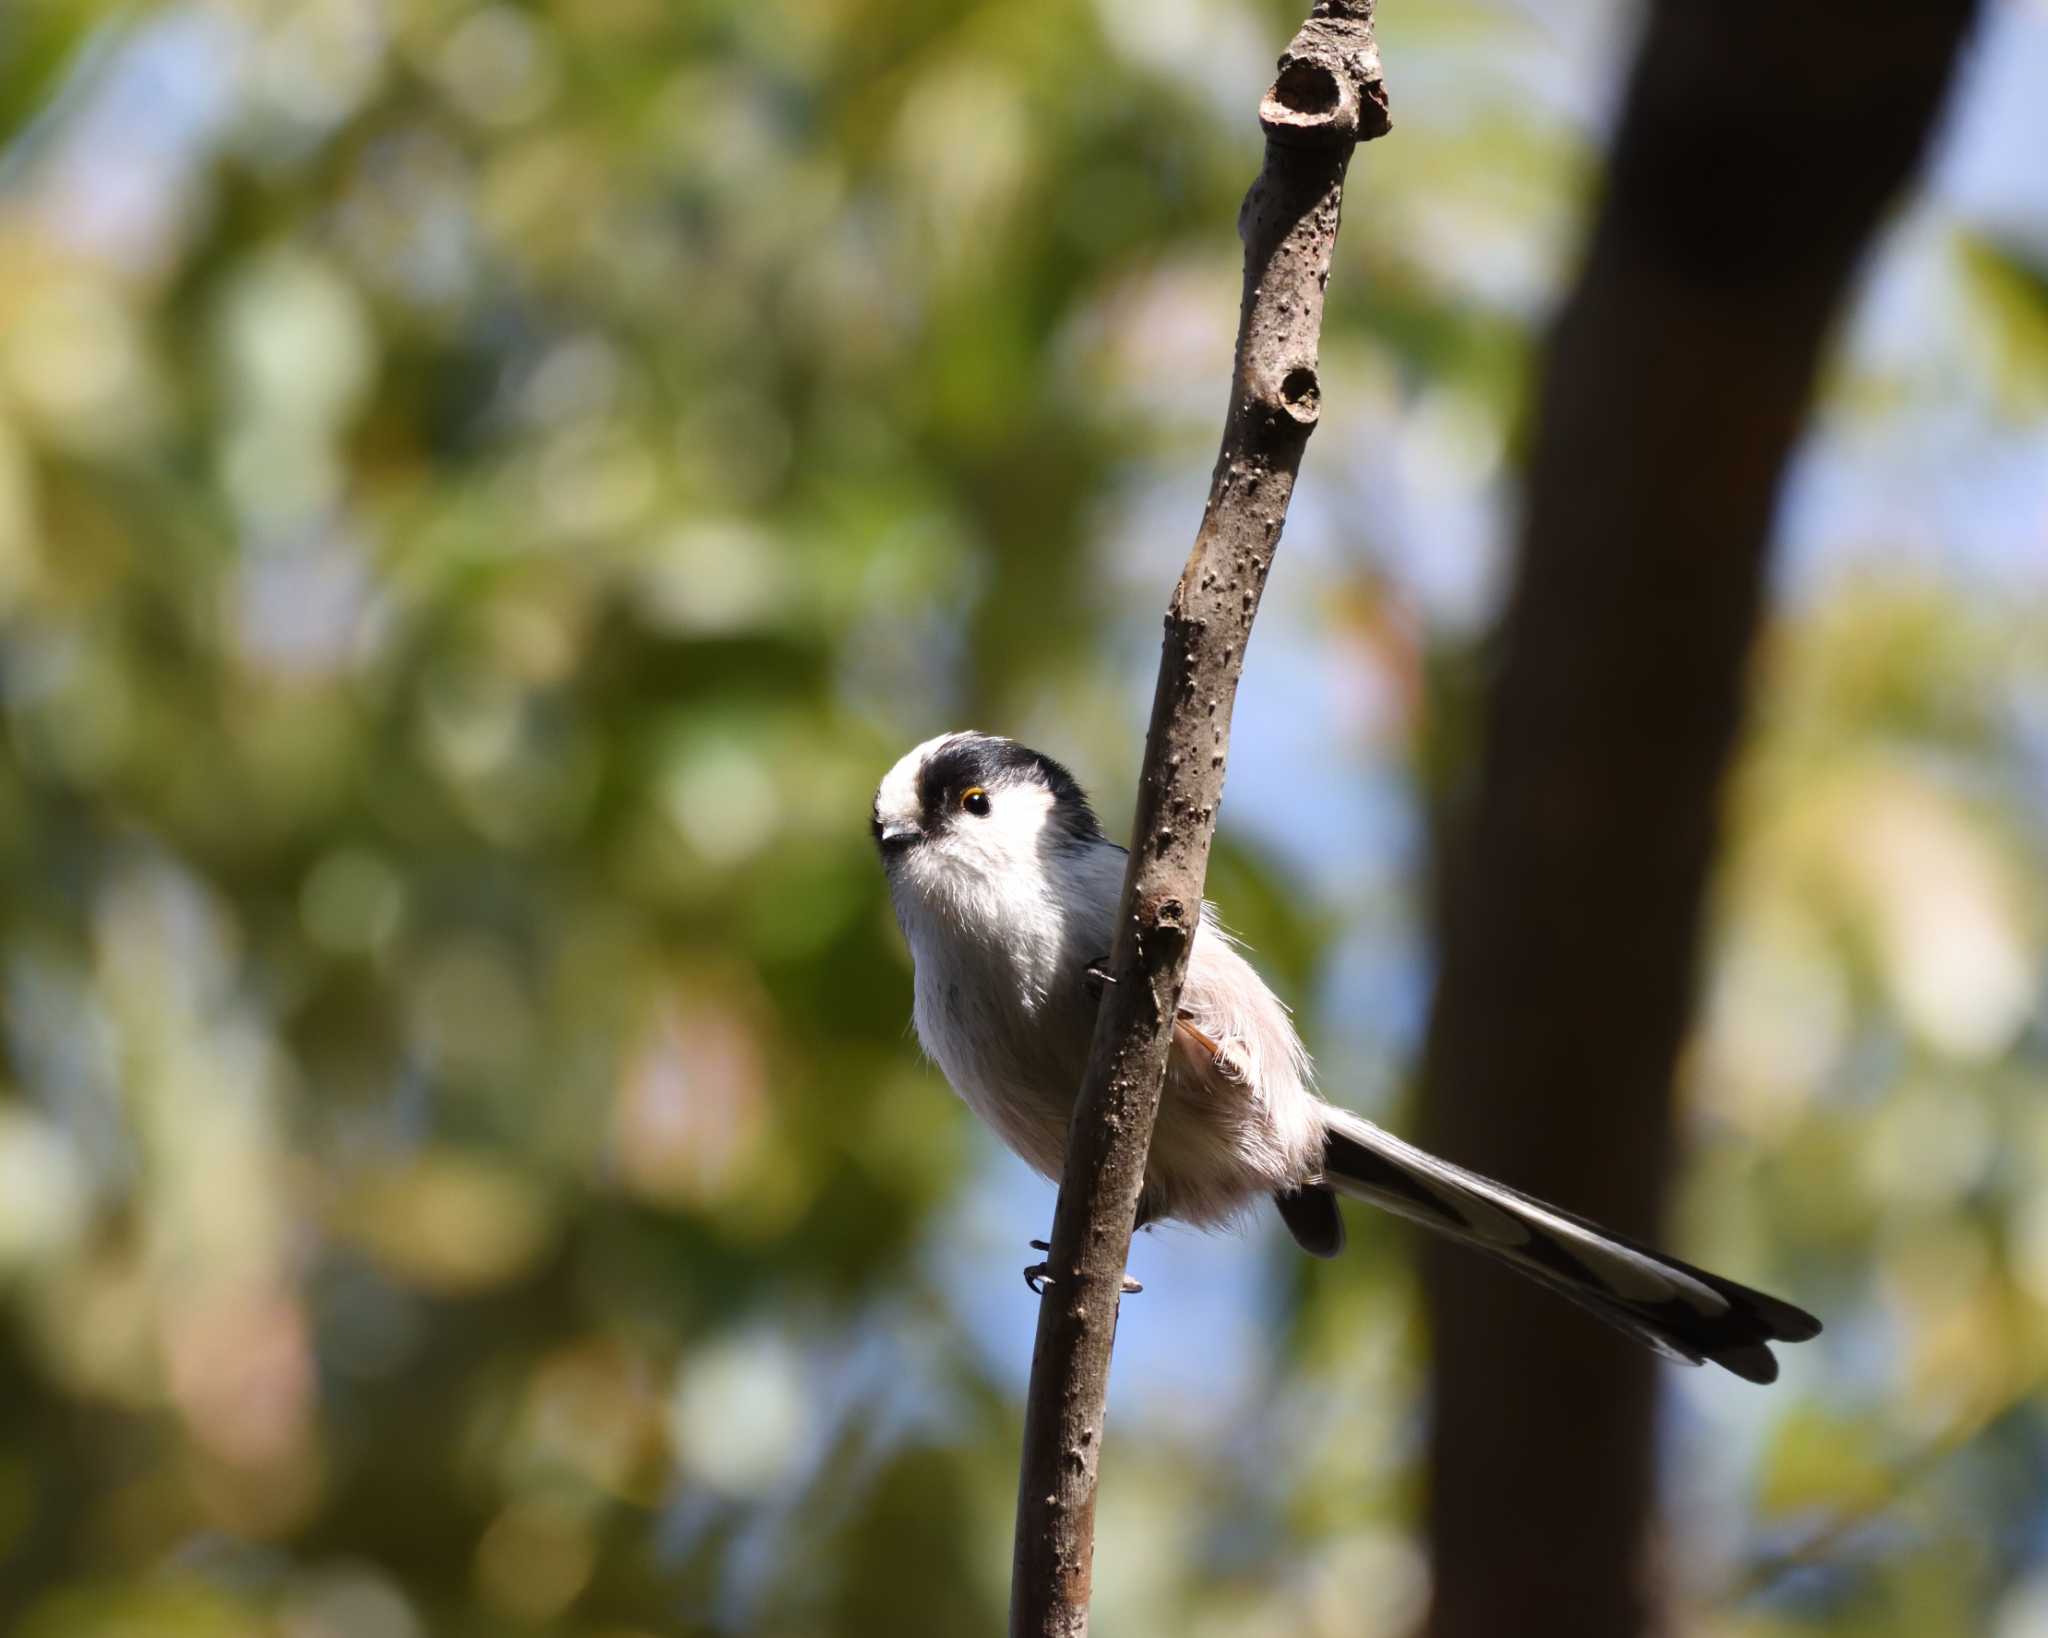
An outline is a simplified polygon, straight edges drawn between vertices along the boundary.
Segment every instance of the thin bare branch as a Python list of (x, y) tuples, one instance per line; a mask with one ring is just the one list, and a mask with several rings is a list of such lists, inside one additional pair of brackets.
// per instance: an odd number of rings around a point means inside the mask
[(1072, 1127), (1047, 1262), (1054, 1278), (1040, 1311), (1024, 1434), (1012, 1590), (1012, 1638), (1075, 1638), (1086, 1632), (1092, 1574), (1094, 1506), (1107, 1382), (1121, 1286), (1224, 777), (1231, 714), (1247, 641), (1285, 517), (1302, 453), (1319, 416), (1318, 344), (1345, 174), (1356, 143), (1383, 134), (1389, 126), (1368, 0), (1318, 0), (1259, 107), (1266, 157), (1238, 216), (1246, 266), (1229, 412), (1201, 529), (1170, 603), (1110, 971)]

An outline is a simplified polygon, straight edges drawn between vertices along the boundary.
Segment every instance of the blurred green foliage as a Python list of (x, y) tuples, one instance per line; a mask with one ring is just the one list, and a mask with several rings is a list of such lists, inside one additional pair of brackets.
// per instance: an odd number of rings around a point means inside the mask
[[(1050, 1200), (1020, 1194), (906, 1039), (907, 975), (864, 833), (871, 784), (906, 743), (969, 720), (1045, 740), (1124, 811), (1161, 596), (1198, 511), (1235, 317), (1234, 207), (1257, 157), (1250, 109), (1293, 12), (1261, 4), (335, 0), (29, 1), (0, 20), (0, 1627), (27, 1637), (989, 1632), (1001, 1622), (1027, 1305), (1013, 1270)], [(1788, 1290), (1832, 1325), (1768, 1397), (1686, 1379), (1673, 1426), (1674, 1575), (1689, 1630), (1751, 1634), (2048, 1631), (2048, 1430), (2032, 1400), (2048, 1347), (2042, 796), (2048, 793), (2048, 629), (2038, 572), (1998, 558), (1972, 578), (1832, 569), (1792, 601), (1760, 669), (1759, 741), (1735, 800), (1713, 980), (1688, 1078), (1698, 1140), (1681, 1237), (1702, 1259)], [(1330, 402), (1251, 679), (1215, 896), (1299, 1001), (1336, 1093), (1399, 1083), (1421, 982), (1420, 787), (1456, 766), (1536, 321), (1562, 273), (1598, 148), (1583, 112), (1526, 94), (1538, 73), (1602, 58), (1608, 12), (1432, 3), (1384, 21), (1398, 133), (1360, 158), (1325, 339)], [(1232, 1331), (1236, 1374), (1132, 1391), (1106, 1464), (1099, 1591), (1104, 1630), (1129, 1634), (1394, 1633), (1417, 1613), (1415, 1350), (1399, 1239), (1362, 1231), (1346, 1264), (1307, 1269), (1260, 1229), (1183, 1263), (1237, 1268), (1231, 1304), (1126, 1317), (1197, 1360)], [(2042, 277), (2021, 258), (1942, 237), (1965, 338), (1920, 376), (1852, 362), (1841, 397), (1909, 429), (1929, 394), (2041, 450)], [(1317, 805), (1356, 848), (1349, 875), (1300, 851)], [(1813, 1530), (1863, 1518), (1810, 1569), (1780, 1562)], [(1315, 763), (1261, 755), (1296, 720), (1315, 724)]]

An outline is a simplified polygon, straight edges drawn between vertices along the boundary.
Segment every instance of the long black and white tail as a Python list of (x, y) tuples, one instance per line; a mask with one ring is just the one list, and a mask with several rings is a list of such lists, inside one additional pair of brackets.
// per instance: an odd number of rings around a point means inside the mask
[[(1710, 1361), (1754, 1383), (1775, 1381), (1779, 1365), (1767, 1343), (1804, 1341), (1820, 1333), (1820, 1321), (1789, 1303), (1687, 1264), (1557, 1207), (1447, 1163), (1344, 1111), (1333, 1111), (1324, 1160), (1326, 1185), (1381, 1207), (1509, 1264), (1668, 1357), (1694, 1365)], [(1328, 1256), (1342, 1240), (1332, 1203), (1306, 1190), (1280, 1199), (1283, 1214), (1306, 1248)]]

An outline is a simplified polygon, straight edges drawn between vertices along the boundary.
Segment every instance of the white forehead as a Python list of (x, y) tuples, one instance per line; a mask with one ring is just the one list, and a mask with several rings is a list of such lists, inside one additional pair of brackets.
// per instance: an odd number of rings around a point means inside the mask
[(886, 817), (915, 818), (919, 812), (918, 783), (920, 774), (926, 762), (945, 747), (957, 741), (977, 737), (973, 730), (951, 732), (928, 739), (904, 754), (885, 775), (877, 791), (876, 802), (877, 812)]

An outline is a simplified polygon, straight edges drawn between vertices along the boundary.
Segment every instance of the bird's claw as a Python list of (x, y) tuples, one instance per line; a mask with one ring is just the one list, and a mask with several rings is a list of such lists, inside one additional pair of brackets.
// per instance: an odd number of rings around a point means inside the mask
[[(1025, 1281), (1035, 1295), (1043, 1295), (1044, 1288), (1054, 1282), (1047, 1262), (1040, 1262), (1026, 1268), (1022, 1273)], [(1130, 1275), (1124, 1274), (1121, 1289), (1124, 1294), (1136, 1294), (1142, 1292), (1143, 1285)], [(1029, 1244), (1033, 1250), (1050, 1251), (1049, 1242), (1042, 1240), (1031, 1240)]]
[(1108, 971), (1110, 957), (1106, 955), (1088, 963), (1084, 970), (1084, 980), (1091, 996), (1099, 1000), (1106, 986), (1114, 986), (1117, 981)]

